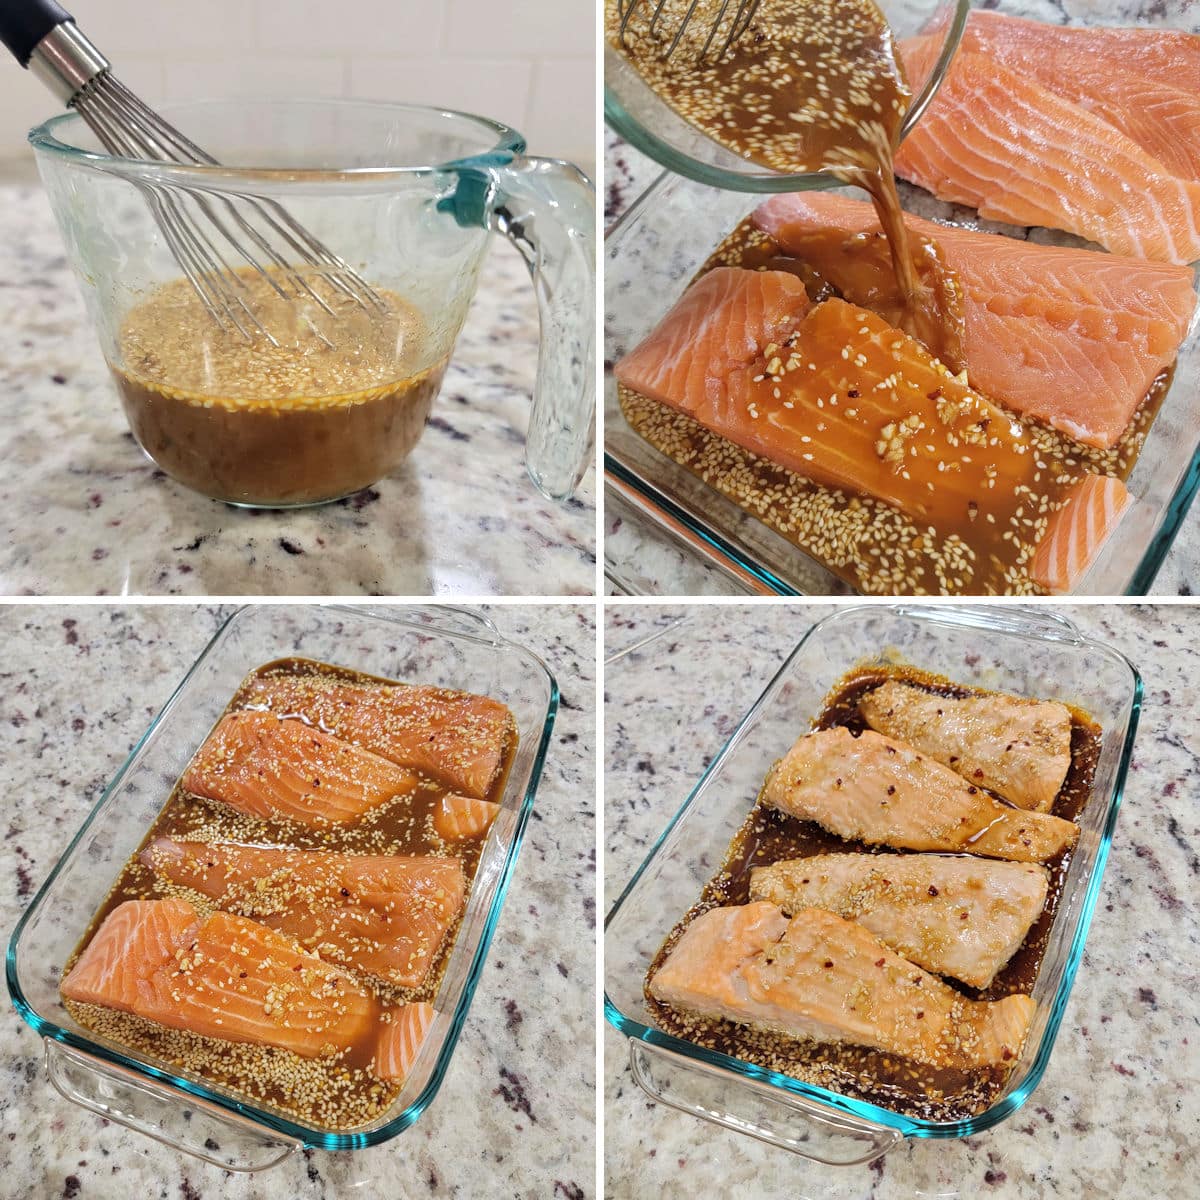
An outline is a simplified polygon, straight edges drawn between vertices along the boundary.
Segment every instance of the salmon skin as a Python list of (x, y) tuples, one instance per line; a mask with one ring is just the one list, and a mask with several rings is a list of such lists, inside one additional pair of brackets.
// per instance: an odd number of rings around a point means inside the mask
[[(1042, 421), (1087, 445), (1109, 449), (1117, 443), (1159, 374), (1174, 362), (1196, 307), (1194, 276), (1187, 267), (1080, 249), (1045, 246), (1019, 239), (949, 227), (906, 215), (905, 223), (914, 234), (935, 241), (943, 262), (957, 281), (962, 303), (965, 360), (970, 383), (990, 399)], [(848, 301), (879, 312), (879, 298), (856, 266), (871, 242), (882, 242), (883, 235), (871, 204), (832, 193), (813, 191), (772, 197), (755, 211), (754, 221), (784, 252), (808, 263)]]
[[(1021, 226), (1044, 226), (1085, 237), (1116, 253), (1184, 264), (1200, 259), (1200, 183), (1174, 175), (1166, 166), (1106, 120), (981, 53), (959, 51), (931, 105), (896, 153), (896, 173), (944, 200), (974, 206), (982, 216)], [(900, 46), (907, 73), (915, 77), (926, 76), (935, 47), (924, 37)]]
[(804, 820), (810, 820), (845, 839), (922, 851), (963, 852), (1021, 862), (1044, 862), (1075, 843), (1079, 830), (1074, 823), (1051, 815), (1017, 809), (1004, 805), (929, 756), (868, 729), (856, 737), (843, 726), (804, 735), (770, 771), (760, 797), (765, 804)]
[(980, 53), (1106, 121), (1163, 164), (1173, 174), (1193, 180), (1200, 177), (1200, 39), (1194, 34), (1158, 29), (1096, 29), (1053, 26), (1023, 18), (977, 10), (969, 15), (959, 52)]
[(357, 821), (370, 811), (402, 795), (410, 795), (420, 786), (420, 777), (381, 757), (332, 736), (297, 719), (282, 720), (271, 712), (229, 712), (205, 741), (182, 778), (182, 786), (191, 793), (260, 819), (284, 818), (312, 827)]
[(424, 1001), (403, 1006), (392, 1011), (379, 1041), (373, 1067), (374, 1073), (383, 1079), (391, 1079), (403, 1082), (407, 1077), (428, 1035), (436, 1015), (433, 1005)]
[(772, 904), (759, 901), (740, 906), (712, 909), (693, 919), (648, 984), (654, 998), (681, 1010), (774, 1031), (800, 1039), (867, 1046), (937, 1067), (968, 1068), (1006, 1063), (1020, 1053), (1036, 1007), (1031, 997), (1015, 994), (994, 1002), (972, 1001), (888, 948), (861, 925), (815, 907), (802, 909), (789, 920)]
[(1023, 942), (1031, 926), (1044, 909), (1049, 875), (1043, 866), (954, 855), (882, 854), (828, 854), (778, 862), (751, 870), (750, 898), (776, 904), (787, 916), (813, 906), (856, 921), (895, 952), (933, 973), (951, 976), (977, 988), (986, 988)]
[(1131, 502), (1131, 497), (1121, 480), (1096, 476), (1086, 476), (1071, 488), (1051, 519), (1045, 535), (1037, 550), (1031, 566), (1031, 578), (1044, 590), (1053, 594), (1063, 594), (1072, 590), (1097, 556)]
[(811, 307), (799, 281), (787, 272), (717, 268), (701, 276), (645, 340), (615, 366), (619, 383), (681, 412), (721, 436), (831, 490), (867, 495), (895, 507), (913, 521), (913, 538), (941, 537), (947, 566), (938, 568), (942, 592), (1001, 589), (1023, 578), (1054, 507), (1081, 472), (1078, 466), (1040, 446), (1020, 420), (980, 397), (913, 340), (871, 312), (833, 297)]
[(891, 679), (861, 698), (858, 709), (872, 729), (933, 757), (973, 784), (986, 787), (1020, 808), (1049, 812), (1071, 766), (1071, 713), (1063, 704), (990, 694), (954, 698), (940, 695)]
[(326, 674), (255, 675), (241, 693), (242, 706), (302, 717), (324, 731), (407, 768), (425, 772), (476, 798), (486, 798), (501, 770), (506, 752), (517, 736), (515, 722), (507, 706), (489, 697), (432, 686), (350, 683)]
[(465, 900), (466, 882), (461, 864), (456, 857), (355, 855), (228, 843), (208, 843), (157, 838), (141, 853), (141, 861), (161, 877), (206, 896), (221, 907), (294, 937), (305, 949), (399, 987), (418, 987), (425, 981)]
[(232, 914), (217, 911), (203, 921), (189, 903), (172, 899), (123, 902), (111, 911), (60, 986), (65, 1000), (107, 1006), (170, 1027), (228, 1041), (277, 1046), (305, 1058), (327, 1057), (371, 1035), (379, 1016), (376, 1002), (349, 974), (300, 949), (292, 939), (263, 925)]

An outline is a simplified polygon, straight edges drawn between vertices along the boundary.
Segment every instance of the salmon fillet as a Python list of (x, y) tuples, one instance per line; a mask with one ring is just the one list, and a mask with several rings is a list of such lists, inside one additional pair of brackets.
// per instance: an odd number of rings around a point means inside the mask
[(986, 787), (1020, 808), (1049, 812), (1071, 766), (1071, 713), (1063, 704), (992, 694), (952, 699), (891, 679), (859, 700), (859, 709), (871, 728), (931, 756), (974, 784)]
[(1131, 502), (1130, 494), (1121, 481), (1111, 477), (1086, 476), (1072, 486), (1053, 515), (1031, 565), (1030, 576), (1040, 587), (1052, 594), (1063, 594), (1073, 590), (1102, 548)]
[(986, 988), (1023, 942), (1031, 926), (1044, 909), (1049, 873), (1040, 865), (927, 854), (830, 854), (777, 862), (751, 871), (750, 898), (775, 904), (788, 916), (810, 907), (827, 910), (858, 923), (894, 951), (931, 972), (952, 977), (977, 988)]
[[(908, 229), (935, 242), (960, 288), (964, 329), (964, 350), (970, 382), (989, 398), (1038, 419), (1088, 445), (1109, 449), (1120, 439), (1157, 376), (1175, 360), (1196, 306), (1193, 272), (1186, 267), (1063, 247), (1050, 247), (1013, 238), (949, 227), (906, 215)], [(866, 242), (884, 237), (871, 204), (828, 192), (811, 191), (773, 197), (755, 210), (754, 221), (786, 253), (809, 263), (849, 301), (879, 312), (880, 302), (855, 268)]]
[[(1200, 257), (1200, 183), (1173, 175), (1162, 163), (1105, 120), (981, 54), (959, 52), (928, 111), (898, 149), (896, 173), (942, 199), (975, 206), (982, 216), (1023, 226), (1047, 226), (1087, 238), (1116, 253), (1187, 264)], [(931, 51), (926, 40), (917, 40), (904, 56), (906, 69), (919, 77), (927, 68), (922, 59)]]
[(391, 1011), (391, 1020), (385, 1026), (379, 1042), (374, 1063), (374, 1073), (384, 1079), (405, 1080), (427, 1037), (436, 1015), (433, 1005), (424, 1001), (403, 1006)]
[[(723, 437), (826, 488), (872, 497), (895, 507), (917, 526), (913, 537), (940, 536), (949, 567), (938, 567), (941, 591), (968, 591), (1026, 570), (1052, 508), (1080, 474), (1080, 467), (1039, 447), (1022, 423), (970, 390), (916, 342), (873, 313), (835, 298), (810, 307), (797, 293), (799, 281), (785, 272), (717, 268), (701, 277), (642, 343), (615, 366), (620, 384), (683, 413)], [(778, 312), (794, 296), (792, 329), (781, 341), (761, 342), (789, 328)], [(769, 287), (771, 307), (760, 301)]]
[(240, 712), (226, 714), (204, 743), (181, 779), (185, 790), (259, 819), (285, 818), (313, 827), (356, 821), (366, 813), (400, 795), (411, 795), (420, 785), (420, 776), (297, 719), (282, 720), (270, 712)]
[(475, 797), (486, 798), (502, 767), (506, 753), (516, 738), (515, 720), (507, 707), (489, 697), (438, 687), (349, 683), (330, 676), (285, 674), (254, 677), (243, 693), (244, 705), (303, 717), (325, 731), (403, 767), (426, 772)]
[[(1090, 112), (1118, 129), (1174, 174), (1192, 180), (1200, 176), (1200, 37), (1158, 29), (1100, 30), (1050, 26), (1031, 20), (978, 10), (970, 14), (959, 52), (979, 53)], [(1149, 50), (1165, 41), (1166, 47)]]
[(1036, 1007), (1029, 995), (1013, 995), (994, 1002), (972, 1001), (892, 951), (859, 924), (814, 907), (800, 910), (789, 921), (773, 904), (755, 901), (744, 906), (712, 909), (693, 920), (648, 984), (652, 996), (680, 1010), (750, 1025), (802, 1039), (867, 1046), (937, 1067), (967, 1068), (1005, 1063), (1020, 1053)]
[(801, 819), (811, 820), (845, 839), (923, 851), (958, 851), (1021, 862), (1044, 862), (1075, 843), (1079, 831), (1075, 823), (1042, 813), (1024, 811), (1004, 805), (931, 757), (869, 729), (857, 737), (841, 726), (804, 735), (770, 771), (761, 795), (762, 802)]
[(434, 813), (433, 822), (436, 833), (445, 840), (458, 840), (482, 835), (489, 829), (500, 809), (497, 803), (460, 796), (448, 795), (443, 797)]
[(225, 843), (209, 843), (158, 838), (141, 853), (141, 861), (161, 877), (206, 896), (221, 907), (294, 937), (305, 949), (403, 988), (420, 986), (427, 977), (464, 902), (466, 883), (461, 863), (455, 858), (355, 855)]
[(242, 917), (218, 911), (202, 922), (192, 906), (176, 899), (122, 902), (109, 914), (62, 983), (60, 991), (66, 1000), (112, 1007), (167, 1026), (223, 1040), (277, 1046), (308, 1058), (328, 1056), (366, 1037), (379, 1017), (373, 998), (345, 972), (300, 949), (289, 937)]

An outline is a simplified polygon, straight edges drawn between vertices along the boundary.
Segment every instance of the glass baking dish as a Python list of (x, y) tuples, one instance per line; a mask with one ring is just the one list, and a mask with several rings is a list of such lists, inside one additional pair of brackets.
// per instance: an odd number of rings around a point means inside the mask
[[(1141, 678), (1131, 662), (1111, 647), (1084, 638), (1069, 620), (1044, 608), (874, 605), (846, 608), (813, 626), (797, 645), (680, 807), (610, 911), (605, 926), (605, 1013), (609, 1022), (628, 1037), (632, 1071), (639, 1085), (654, 1099), (822, 1163), (848, 1165), (872, 1161), (907, 1138), (957, 1138), (980, 1132), (1011, 1116), (1033, 1092), (1046, 1068), (1084, 948), (1133, 748), (1142, 694)], [(768, 767), (792, 745), (838, 680), (856, 665), (899, 660), (971, 685), (1077, 704), (1101, 724), (1102, 740), (1093, 793), (1077, 819), (1081, 830), (1032, 994), (1037, 1006), (1030, 1034), (1002, 1094), (984, 1113), (965, 1121), (935, 1122), (902, 1115), (689, 1043), (661, 1031), (643, 1000), (643, 984), (648, 967), (674, 924), (695, 901), (757, 797)]]
[[(440, 1087), (475, 992), (536, 793), (558, 704), (558, 685), (539, 657), (502, 637), (489, 619), (470, 611), (417, 606), (374, 608), (254, 605), (239, 609), (216, 634), (128, 756), (18, 923), (9, 943), (5, 972), (16, 1010), (43, 1037), (48, 1078), (61, 1095), (101, 1115), (229, 1170), (251, 1171), (274, 1165), (304, 1146), (343, 1151), (379, 1144), (408, 1128), (431, 1103)], [(401, 1093), (386, 1113), (350, 1133), (305, 1127), (287, 1113), (255, 1105), (196, 1075), (106, 1040), (77, 1024), (62, 1005), (58, 989), (63, 965), (188, 762), (247, 674), (262, 663), (295, 654), (390, 678), (484, 693), (510, 706), (520, 738), (496, 819), (487, 838), (457, 937), (435, 1002), (436, 1020)]]
[[(763, 197), (716, 189), (664, 172), (609, 231), (605, 245), (605, 469), (608, 488), (698, 554), (717, 564), (744, 590), (787, 595), (840, 595), (852, 589), (825, 567), (649, 444), (630, 427), (620, 409), (612, 366), (653, 328), (720, 242), (762, 201)], [(1094, 595), (1146, 595), (1200, 484), (1200, 334), (1195, 320), (1179, 356), (1174, 379), (1128, 482), (1133, 502), (1075, 593)], [(977, 221), (972, 210), (941, 203), (919, 189), (900, 182), (902, 207), (919, 216), (957, 225), (1001, 229), (997, 224)], [(1080, 240), (1038, 229), (1033, 236), (1046, 244), (1084, 245)]]

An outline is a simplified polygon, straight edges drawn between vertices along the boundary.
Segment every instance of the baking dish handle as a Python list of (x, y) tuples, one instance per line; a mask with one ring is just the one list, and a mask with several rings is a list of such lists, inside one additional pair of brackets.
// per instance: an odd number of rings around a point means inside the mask
[(1028, 606), (1003, 606), (939, 605), (935, 607), (899, 605), (897, 611), (906, 616), (914, 616), (926, 622), (930, 621), (1031, 635), (1057, 641), (1081, 643), (1085, 640), (1078, 628), (1070, 619), (1058, 613)]
[(733, 1081), (726, 1071), (632, 1037), (630, 1041), (630, 1065), (636, 1082), (653, 1099), (707, 1121), (747, 1135), (824, 1165), (853, 1166), (875, 1161), (904, 1140), (901, 1133), (755, 1081), (740, 1079)]
[(62, 1097), (98, 1115), (225, 1170), (250, 1173), (277, 1165), (303, 1147), (301, 1142), (281, 1136), (235, 1114), (223, 1112), (204, 1101), (148, 1079), (48, 1037), (45, 1041), (45, 1067), (50, 1083)]

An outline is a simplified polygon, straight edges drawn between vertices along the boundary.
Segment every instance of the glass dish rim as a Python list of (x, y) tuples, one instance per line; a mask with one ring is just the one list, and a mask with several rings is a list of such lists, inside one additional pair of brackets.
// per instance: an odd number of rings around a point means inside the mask
[[(629, 503), (669, 532), (690, 550), (726, 572), (749, 582), (751, 588), (764, 594), (791, 597), (828, 597), (842, 594), (838, 592), (804, 593), (778, 577), (773, 571), (717, 529), (700, 514), (667, 498), (652, 482), (611, 450), (606, 437), (603, 452), (603, 476)], [(1126, 596), (1147, 596), (1200, 488), (1200, 439), (1154, 531), (1121, 593)], [(656, 192), (681, 175), (663, 169), (604, 232), (604, 245), (620, 242), (627, 225), (652, 201)], [(818, 178), (807, 190), (826, 190), (844, 186), (839, 180)], [(613, 383), (611, 368), (605, 366), (605, 410)], [(829, 570), (794, 544), (790, 549)], [(1070, 593), (1053, 599), (1068, 602), (1081, 594)], [(849, 594), (862, 599), (864, 595), (851, 587)]]
[[(539, 785), (560, 700), (557, 680), (540, 656), (499, 633), (484, 617), (480, 628), (491, 633), (489, 639), (461, 629), (438, 629), (440, 634), (518, 652), (543, 673), (548, 687), (547, 702), (528, 783), (521, 798), (516, 827), (504, 858), (497, 886), (433, 1071), (419, 1096), (390, 1122), (372, 1131), (342, 1133), (312, 1128), (182, 1078), (165, 1069), (132, 1058), (63, 1027), (38, 1013), (24, 996), (17, 975), (16, 957), (19, 940), (29, 920), (41, 905), (64, 865), (98, 816), (111, 793), (119, 786), (147, 740), (174, 708), (181, 694), (237, 617), (272, 605), (244, 604), (237, 607), (217, 629), (122, 762), (19, 919), (8, 941), (5, 963), (6, 982), (12, 1005), (36, 1034), (180, 1092), (179, 1100), (195, 1099), (309, 1147), (331, 1150), (362, 1149), (392, 1139), (413, 1124), (436, 1097), (452, 1058), (494, 935)], [(342, 604), (322, 604), (315, 607), (384, 623), (409, 624), (402, 618), (369, 607)], [(449, 612), (478, 617), (474, 610), (444, 605), (413, 604), (396, 607), (404, 611)]]
[(1132, 682), (1130, 710), (1092, 873), (1082, 899), (1063, 976), (1054, 995), (1037, 1054), (1020, 1086), (977, 1116), (954, 1122), (936, 1122), (900, 1114), (802, 1081), (674, 1037), (624, 1014), (610, 997), (606, 985), (603, 998), (606, 1021), (626, 1037), (660, 1047), (741, 1079), (769, 1086), (912, 1138), (951, 1138), (969, 1136), (992, 1127), (1015, 1113), (1039, 1085), (1053, 1050), (1086, 943), (1129, 770), (1143, 697), (1141, 673), (1127, 656), (1109, 644), (1083, 636), (1069, 619), (1032, 605), (1042, 619), (1048, 617), (1064, 627), (1063, 635), (1002, 625), (1010, 605), (905, 604), (884, 602), (837, 606), (837, 611), (810, 626), (768, 681), (660, 833), (606, 915), (603, 928), (605, 932), (640, 879), (709, 780), (735, 748), (743, 729), (760, 713), (766, 697), (781, 680), (805, 645), (830, 623), (865, 613), (885, 610), (908, 619), (935, 624), (962, 624), (953, 614), (971, 607), (977, 621), (983, 609), (991, 622), (999, 615), (997, 631), (1068, 643), (1103, 655), (1129, 671)]
[(164, 103), (164, 111), (249, 105), (266, 109), (358, 109), (429, 115), (470, 124), (489, 133), (493, 143), (462, 159), (411, 166), (376, 166), (337, 168), (314, 168), (301, 165), (282, 167), (233, 167), (192, 163), (174, 163), (117, 156), (72, 145), (59, 139), (62, 125), (83, 120), (75, 109), (59, 113), (32, 128), (26, 137), (33, 149), (68, 164), (139, 182), (146, 180), (175, 184), (182, 187), (235, 189), (248, 183), (283, 184), (294, 182), (308, 186), (353, 183), (386, 183), (404, 178), (506, 164), (527, 151), (527, 141), (519, 131), (501, 122), (465, 111), (412, 103), (346, 98), (214, 98)]

